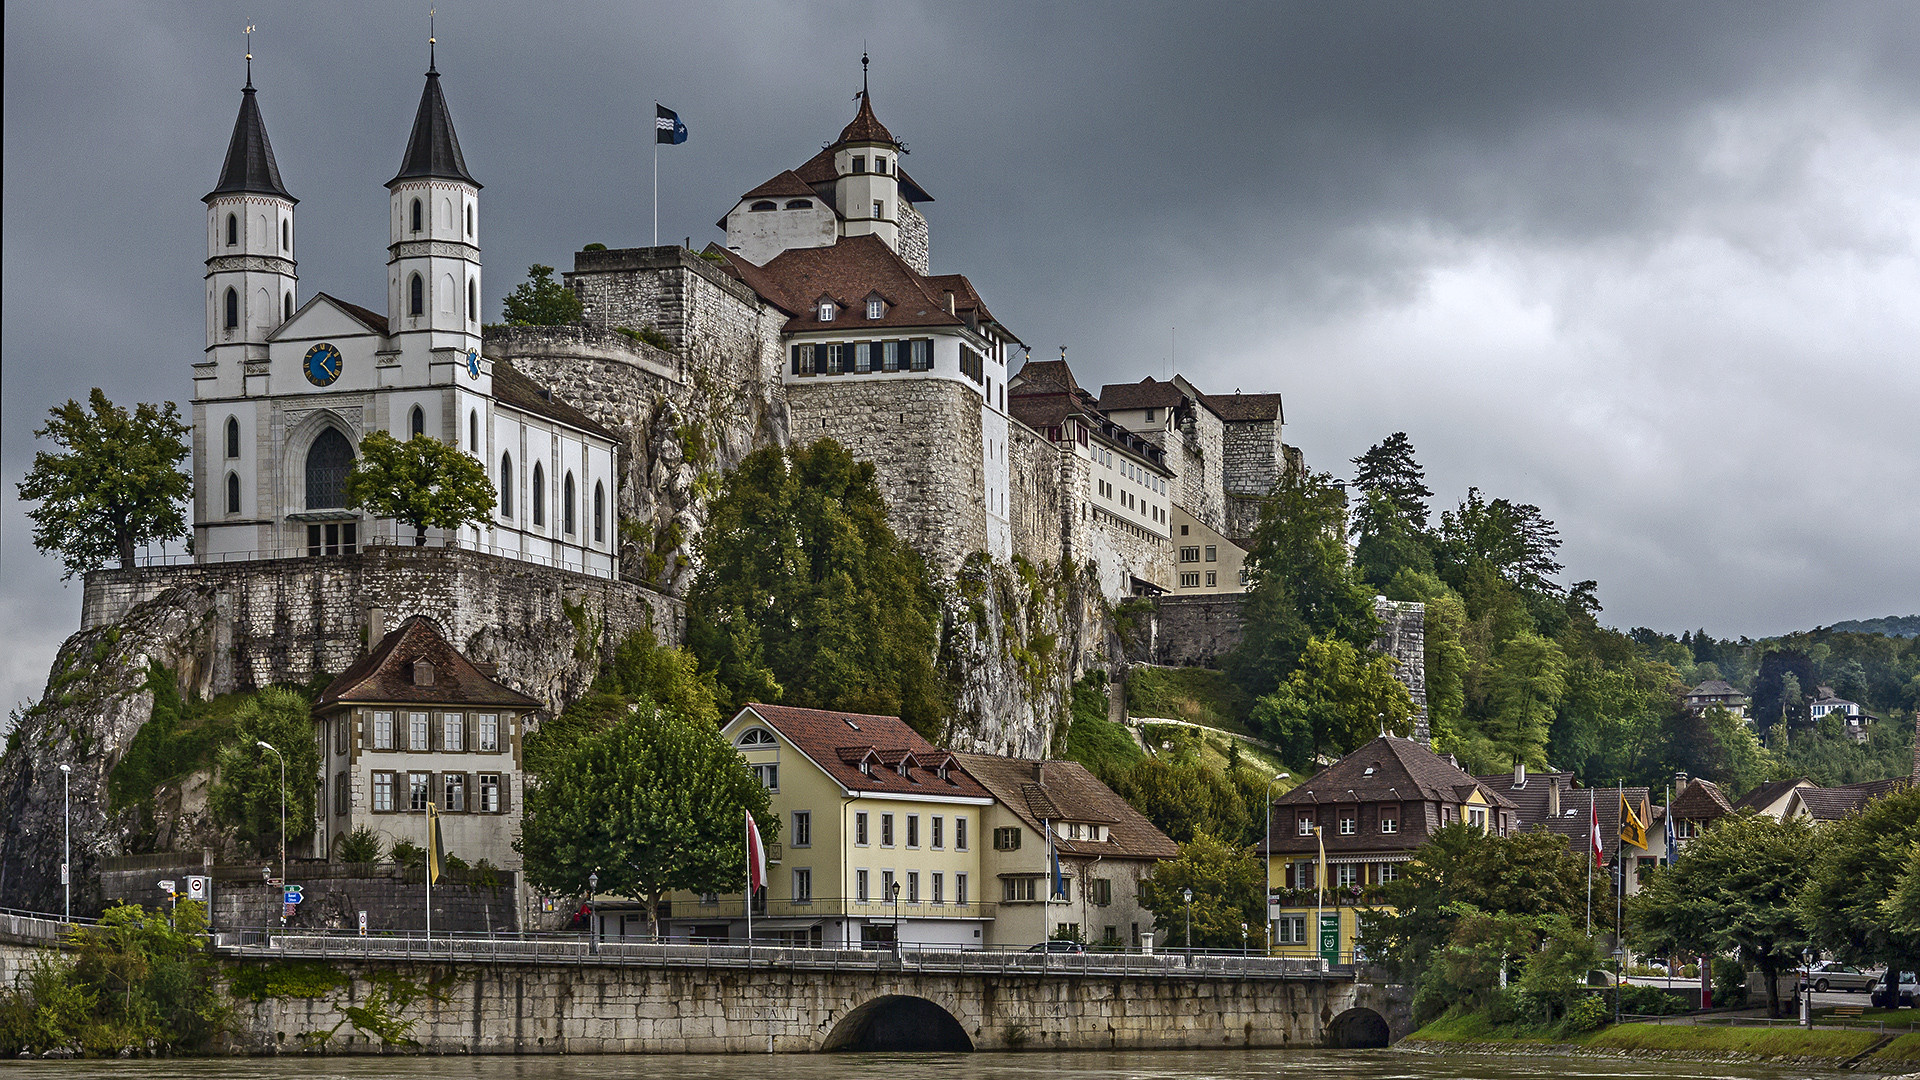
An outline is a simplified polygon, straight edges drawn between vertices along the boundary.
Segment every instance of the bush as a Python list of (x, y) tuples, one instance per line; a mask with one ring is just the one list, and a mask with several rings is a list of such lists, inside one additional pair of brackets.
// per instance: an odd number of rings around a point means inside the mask
[(1742, 1007), (1748, 1002), (1748, 987), (1747, 974), (1743, 966), (1738, 960), (1725, 957), (1716, 957), (1712, 962), (1713, 999), (1716, 1006), (1725, 1007)]
[(1582, 994), (1569, 1005), (1562, 1027), (1563, 1034), (1578, 1034), (1594, 1031), (1607, 1025), (1611, 1019), (1611, 1011), (1602, 994)]
[(370, 828), (363, 825), (346, 834), (334, 848), (333, 853), (336, 861), (351, 863), (373, 863), (381, 861), (385, 854), (385, 846), (379, 834)]
[(1689, 1005), (1681, 996), (1660, 987), (1637, 985), (1625, 985), (1620, 990), (1620, 1008), (1622, 1013), (1637, 1015), (1667, 1015), (1688, 1011)]
[(389, 853), (392, 861), (398, 865), (410, 868), (425, 867), (427, 850), (409, 840), (401, 840), (394, 843)]

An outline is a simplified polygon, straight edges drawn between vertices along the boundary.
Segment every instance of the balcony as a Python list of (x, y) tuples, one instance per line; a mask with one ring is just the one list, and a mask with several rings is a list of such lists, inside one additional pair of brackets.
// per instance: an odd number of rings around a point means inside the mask
[[(794, 918), (840, 917), (890, 921), (896, 916), (896, 905), (891, 901), (831, 897), (817, 897), (806, 902), (774, 897), (764, 901), (753, 911), (756, 918)], [(899, 919), (993, 919), (996, 904), (978, 902), (960, 903), (949, 902), (936, 903), (926, 900), (912, 903), (902, 898), (897, 909)], [(678, 918), (687, 919), (739, 917), (743, 913), (741, 896), (721, 897), (714, 903), (682, 903)]]

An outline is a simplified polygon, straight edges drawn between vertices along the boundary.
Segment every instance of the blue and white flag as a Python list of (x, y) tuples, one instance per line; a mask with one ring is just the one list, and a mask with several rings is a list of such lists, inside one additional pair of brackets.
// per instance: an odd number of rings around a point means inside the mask
[(1049, 854), (1051, 865), (1051, 896), (1064, 899), (1066, 895), (1066, 886), (1057, 849), (1053, 842), (1053, 832), (1049, 821)]
[(656, 143), (674, 145), (687, 142), (688, 128), (680, 119), (676, 112), (656, 103)]

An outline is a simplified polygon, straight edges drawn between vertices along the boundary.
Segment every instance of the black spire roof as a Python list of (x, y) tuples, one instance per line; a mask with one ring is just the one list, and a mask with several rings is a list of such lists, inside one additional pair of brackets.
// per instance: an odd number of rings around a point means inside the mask
[(209, 200), (218, 195), (243, 192), (272, 195), (298, 202), (284, 187), (256, 100), (256, 92), (249, 81), (243, 90), (243, 98), (219, 179), (215, 187), (202, 201)]
[(431, 66), (401, 168), (389, 184), (405, 179), (427, 177), (458, 180), (480, 188), (480, 184), (468, 173), (439, 82), (439, 73)]

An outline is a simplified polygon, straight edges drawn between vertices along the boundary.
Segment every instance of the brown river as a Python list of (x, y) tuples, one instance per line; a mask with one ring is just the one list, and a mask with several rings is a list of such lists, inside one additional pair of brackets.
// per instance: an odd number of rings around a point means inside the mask
[(1551, 1057), (1436, 1055), (1400, 1050), (1308, 1051), (1194, 1051), (938, 1054), (859, 1054), (756, 1056), (626, 1056), (314, 1058), (0, 1063), (0, 1076), (49, 1080), (410, 1080), (727, 1080), (737, 1077), (769, 1077), (775, 1080), (1091, 1080), (1113, 1076), (1149, 1080), (1247, 1080), (1274, 1078), (1297, 1080), (1750, 1080), (1830, 1080), (1860, 1074), (1802, 1068)]

